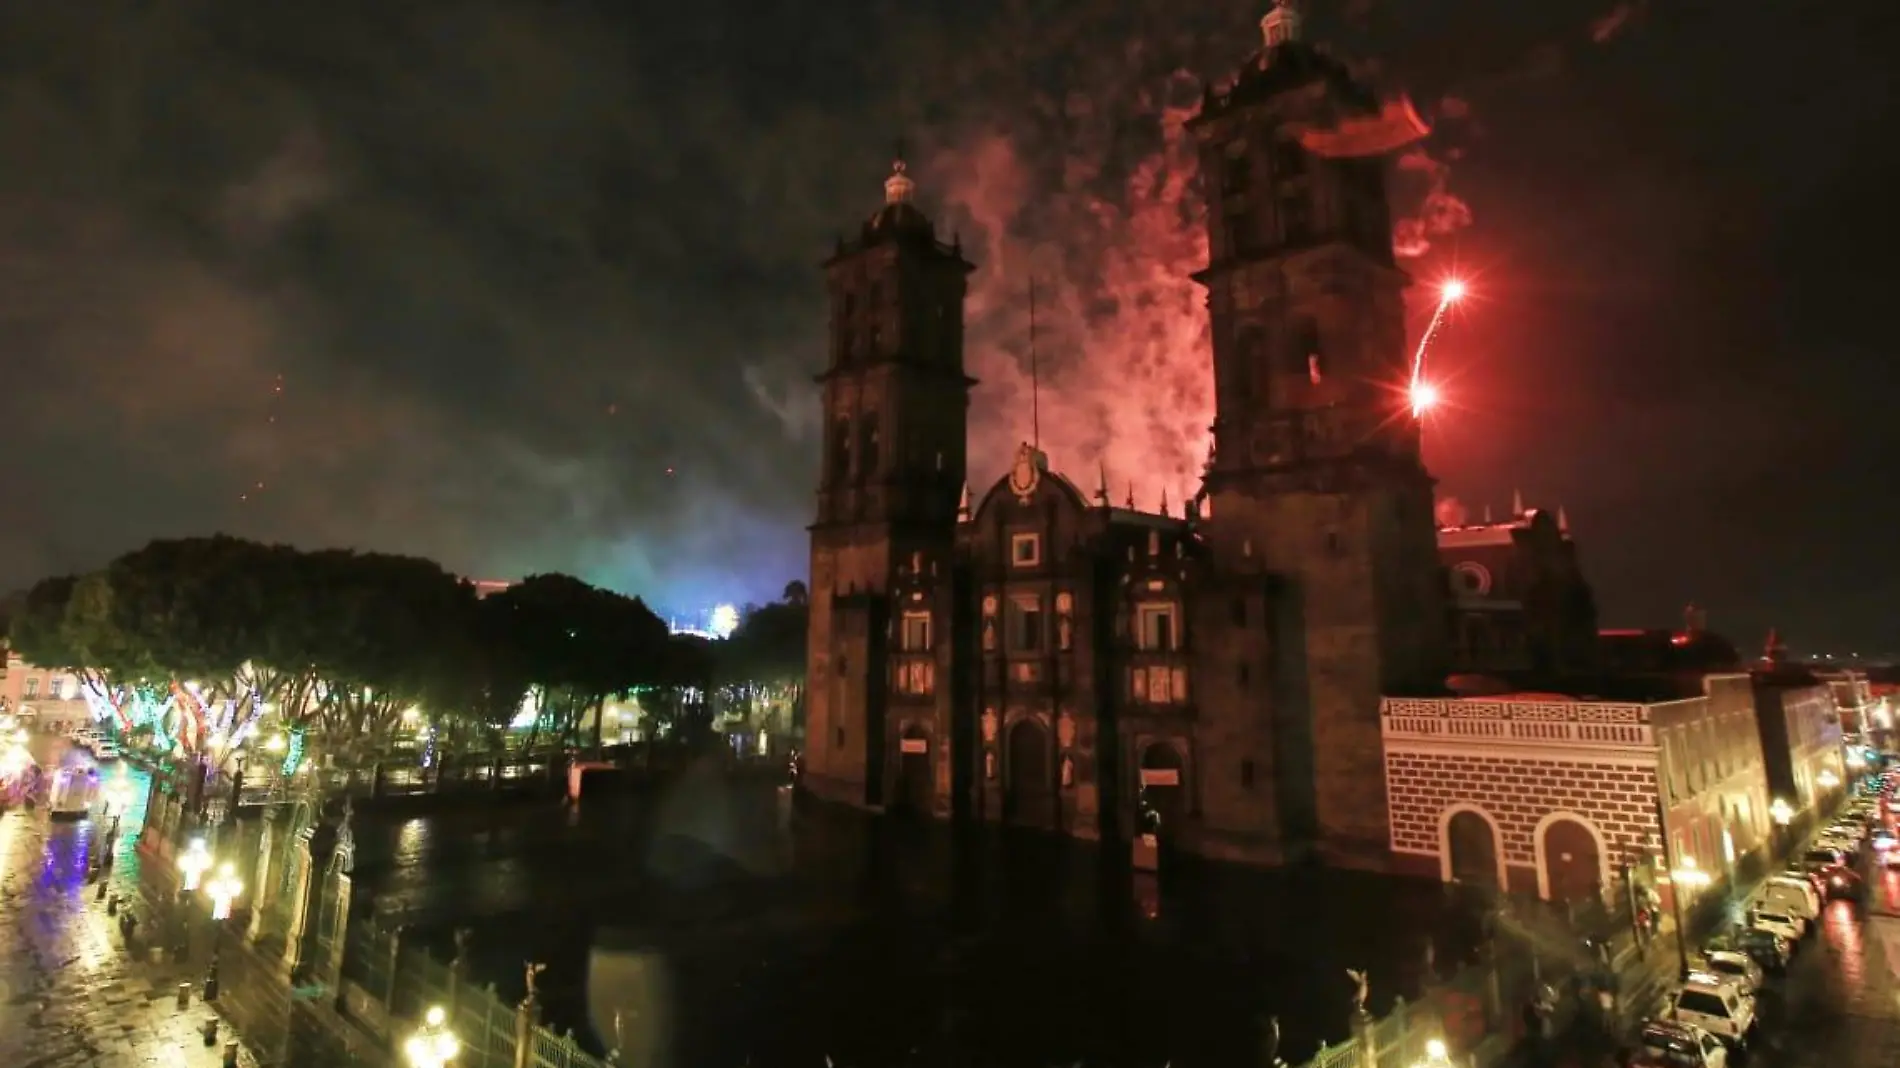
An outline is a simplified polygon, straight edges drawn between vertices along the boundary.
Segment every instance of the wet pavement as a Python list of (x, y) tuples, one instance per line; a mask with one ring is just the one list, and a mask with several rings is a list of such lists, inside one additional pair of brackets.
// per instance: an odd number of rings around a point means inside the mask
[[(552, 805), (514, 804), (428, 816), (357, 816), (360, 907), (426, 943), (471, 926), (477, 982), (494, 981), (509, 1000), (524, 958), (551, 962), (541, 988), (561, 1025), (612, 1032), (617, 984), (645, 991), (627, 1018), (664, 1033), (675, 1064), (718, 1065), (892, 1065), (954, 1028), (971, 1064), (1250, 1065), (1259, 1018), (1276, 1012), (1288, 1037), (1282, 1053), (1297, 1065), (1320, 1039), (1338, 1041), (1347, 1000), (1346, 967), (1372, 967), (1375, 1010), (1420, 974), (1425, 932), (1440, 931), (1440, 967), (1455, 963), (1455, 906), (1438, 886), (1334, 873), (1182, 868), (1162, 883), (1140, 881), (1092, 849), (1039, 836), (906, 825), (832, 812), (807, 812), (781, 831), (769, 804), (745, 794), (694, 795), (676, 787), (663, 796), (601, 800), (572, 813)], [(203, 945), (194, 968), (134, 963), (85, 876), (98, 828), (14, 810), (0, 818), (0, 1067), (221, 1064), (198, 1035), (205, 1007), (173, 1008), (177, 982), (202, 978)], [(1746, 1068), (1887, 1068), (1900, 1063), (1900, 871), (1871, 871), (1866, 908), (1836, 903), (1789, 972), (1763, 996), (1764, 1028)], [(126, 815), (111, 879), (127, 893), (139, 882), (135, 811)], [(247, 973), (229, 953), (224, 1006), (246, 1021)], [(251, 831), (229, 827), (229, 855), (243, 857)], [(141, 915), (165, 917), (170, 907), (142, 898)]]
[[(233, 1035), (221, 1020), (216, 1043), (206, 1045), (202, 1029), (213, 1014), (199, 999), (201, 970), (150, 962), (149, 953), (129, 953), (116, 918), (108, 917), (87, 872), (111, 821), (54, 822), (41, 810), (16, 809), (0, 814), (0, 1064), (10, 1068), (212, 1068), (226, 1064), (224, 1043)], [(131, 818), (121, 823), (110, 881), (111, 892), (130, 891), (137, 878), (138, 859), (131, 846), (138, 823)], [(192, 983), (188, 1008), (179, 1010), (176, 998), (179, 983)], [(248, 1050), (239, 1048), (238, 1064), (249, 1068), (257, 1063)], [(149, 947), (150, 937), (135, 934), (134, 948)]]

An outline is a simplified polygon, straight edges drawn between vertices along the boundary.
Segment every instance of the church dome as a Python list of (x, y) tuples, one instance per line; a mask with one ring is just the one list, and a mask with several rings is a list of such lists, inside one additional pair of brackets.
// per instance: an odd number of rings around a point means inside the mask
[(901, 159), (894, 162), (892, 172), (885, 182), (885, 204), (865, 222), (864, 235), (867, 242), (883, 237), (914, 235), (934, 238), (934, 228), (929, 218), (912, 203), (916, 183), (908, 176), (906, 163)]

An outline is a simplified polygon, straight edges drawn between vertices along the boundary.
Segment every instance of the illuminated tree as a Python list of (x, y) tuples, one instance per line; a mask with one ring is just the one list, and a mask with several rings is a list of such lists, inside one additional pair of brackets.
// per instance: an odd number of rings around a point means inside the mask
[(802, 719), (809, 609), (803, 597), (803, 584), (794, 582), (788, 586), (786, 601), (749, 609), (737, 630), (716, 648), (715, 682), (723, 704), (738, 709), (752, 729), (783, 733), (791, 731)]

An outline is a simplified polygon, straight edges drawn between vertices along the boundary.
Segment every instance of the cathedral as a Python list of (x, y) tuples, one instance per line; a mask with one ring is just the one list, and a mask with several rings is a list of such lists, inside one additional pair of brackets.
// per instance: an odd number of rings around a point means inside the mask
[[(1376, 118), (1381, 103), (1342, 63), (1300, 39), (1298, 12), (1284, 0), (1262, 20), (1263, 46), (1230, 83), (1209, 92), (1190, 126), (1206, 181), (1209, 263), (1196, 274), (1211, 318), (1214, 446), (1200, 494), (1170, 515), (1115, 502), (1100, 478), (1067, 479), (1027, 444), (1002, 479), (974, 494), (967, 483), (963, 307), (972, 264), (934, 229), (901, 162), (885, 183), (886, 201), (826, 263), (831, 330), (822, 387), (826, 437), (812, 528), (806, 784), (817, 796), (856, 805), (1039, 828), (1083, 838), (1127, 839), (1146, 805), (1171, 849), (1267, 865), (1307, 858), (1333, 866), (1384, 869), (1390, 858), (1380, 725), (1381, 696), (1443, 694), (1454, 664), (1456, 615), (1416, 419), (1407, 406), (1406, 274), (1395, 265), (1382, 156), (1318, 150), (1308, 132)], [(1554, 524), (1525, 513), (1501, 541), (1558, 536)]]

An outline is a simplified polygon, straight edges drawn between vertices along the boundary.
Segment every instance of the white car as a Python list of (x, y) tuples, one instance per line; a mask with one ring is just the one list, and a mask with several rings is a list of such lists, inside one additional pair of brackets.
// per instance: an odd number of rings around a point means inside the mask
[(1791, 945), (1798, 943), (1806, 931), (1806, 921), (1799, 917), (1784, 912), (1766, 911), (1758, 905), (1751, 909), (1748, 918), (1749, 925), (1757, 929), (1769, 931), (1788, 940)]
[(1745, 1048), (1756, 1022), (1754, 999), (1740, 993), (1732, 984), (1699, 982), (1692, 976), (1691, 980), (1669, 994), (1664, 1000), (1665, 1014), (1671, 1019), (1697, 1027), (1720, 1039), (1734, 1049)]
[(1736, 986), (1741, 993), (1752, 996), (1757, 993), (1763, 983), (1763, 974), (1759, 965), (1745, 953), (1731, 950), (1710, 949), (1706, 951), (1696, 970), (1710, 973)]
[(93, 744), (92, 751), (96, 760), (102, 762), (109, 762), (119, 760), (121, 753), (116, 744), (110, 741), (100, 741)]
[(1668, 1020), (1654, 1020), (1645, 1024), (1639, 1037), (1638, 1048), (1630, 1064), (1645, 1068), (1727, 1068), (1729, 1060), (1727, 1048), (1722, 1041), (1698, 1027), (1683, 1022)]

